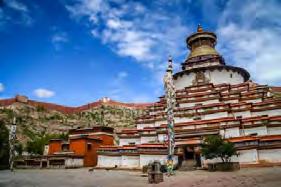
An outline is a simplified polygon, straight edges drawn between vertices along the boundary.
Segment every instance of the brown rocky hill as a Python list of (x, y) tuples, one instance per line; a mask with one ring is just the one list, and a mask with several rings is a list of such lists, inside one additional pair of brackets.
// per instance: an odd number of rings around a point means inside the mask
[(12, 122), (13, 117), (16, 116), (17, 120), (17, 137), (24, 145), (27, 140), (31, 139), (37, 135), (44, 133), (52, 134), (65, 133), (71, 128), (84, 127), (89, 127), (99, 125), (109, 126), (118, 129), (133, 127), (136, 118), (146, 113), (146, 108), (152, 104), (148, 103), (137, 104), (133, 103), (123, 103), (104, 98), (92, 103), (77, 107), (70, 107), (49, 103), (41, 102), (30, 100), (24, 96), (17, 96), (14, 98), (0, 100), (0, 122), (1, 122), (9, 127)]

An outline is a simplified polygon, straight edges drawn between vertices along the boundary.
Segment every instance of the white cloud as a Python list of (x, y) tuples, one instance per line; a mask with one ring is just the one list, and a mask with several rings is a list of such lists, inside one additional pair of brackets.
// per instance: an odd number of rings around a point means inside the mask
[(68, 42), (69, 41), (68, 36), (66, 32), (55, 31), (55, 32), (51, 38), (51, 42), (52, 42), (56, 50), (60, 50), (61, 49), (63, 44)]
[(47, 89), (41, 88), (37, 88), (39, 89), (34, 90), (34, 93), (37, 97), (42, 98), (49, 98), (54, 96), (55, 94), (55, 92)]
[(119, 79), (123, 79), (127, 77), (128, 75), (128, 73), (124, 71), (121, 71), (123, 72), (119, 72), (117, 75), (118, 80)]
[(34, 21), (32, 17), (30, 15), (30, 11), (27, 5), (23, 3), (18, 1), (19, 0), (7, 0), (9, 1), (4, 1), (5, 5), (3, 9), (4, 11), (1, 13), (0, 14), (3, 14), (2, 16), (0, 15), (0, 21), (4, 22), (8, 22), (11, 21), (12, 18), (10, 17), (9, 13), (5, 11), (5, 7), (9, 8), (9, 9), (14, 11), (20, 13), (20, 16), (17, 16), (14, 20), (13, 18), (13, 23), (17, 23), (26, 25), (27, 26), (32, 25), (33, 21)]
[(8, 7), (9, 5), (9, 7), (19, 11), (26, 12), (28, 12), (28, 10), (27, 6), (22, 3), (19, 2), (15, 0), (8, 0), (10, 1), (5, 1), (5, 4), (6, 2)]
[(5, 88), (3, 83), (0, 83), (0, 92), (2, 92), (6, 89)]
[(233, 0), (229, 1), (221, 17), (217, 31), (219, 38), (219, 49), (228, 61), (226, 62), (246, 68), (251, 74), (253, 80), (263, 84), (281, 84), (281, 75), (280, 71), (281, 67), (281, 47), (280, 43), (281, 37), (281, 13), (279, 9), (280, 5), (277, 1), (244, 1), (242, 2)]
[(55, 33), (52, 37), (52, 42), (57, 43), (64, 42), (68, 42), (67, 34), (63, 32), (59, 33)]
[(94, 37), (100, 38), (103, 43), (108, 45), (115, 52), (119, 55), (125, 57), (131, 57), (137, 61), (154, 70), (163, 71), (163, 69), (159, 64), (165, 63), (168, 55), (171, 54), (175, 56), (183, 55), (186, 48), (184, 43), (184, 39), (188, 31), (187, 27), (182, 24), (180, 16), (173, 12), (160, 10), (158, 3), (154, 8), (150, 8), (138, 2), (119, 0), (102, 1), (100, 0), (87, 0), (83, 1), (79, 0), (73, 5), (66, 5), (72, 16), (78, 19), (85, 16), (91, 24), (91, 32)]

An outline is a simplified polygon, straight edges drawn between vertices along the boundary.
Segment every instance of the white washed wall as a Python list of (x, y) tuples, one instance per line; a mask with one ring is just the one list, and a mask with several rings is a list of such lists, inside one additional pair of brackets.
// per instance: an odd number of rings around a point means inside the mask
[(246, 103), (257, 103), (262, 102), (262, 99), (260, 98), (256, 99), (248, 100), (245, 100)]
[(281, 162), (281, 149), (267, 149), (265, 150), (258, 150), (259, 156), (259, 160), (262, 161), (270, 162), (272, 163)]
[(131, 143), (135, 143), (136, 145), (140, 144), (141, 140), (140, 142), (140, 138), (127, 138), (129, 139), (124, 138), (120, 138), (119, 141), (119, 146), (128, 145)]
[(214, 119), (219, 118), (228, 117), (228, 112), (217, 112), (219, 113), (210, 114), (202, 116), (202, 119), (208, 120), (209, 119)]
[(175, 86), (176, 90), (186, 88), (184, 87), (191, 86), (192, 84), (192, 82), (195, 78), (195, 73), (189, 73), (191, 74), (181, 76), (177, 76), (179, 77), (175, 80), (174, 81)]
[(239, 103), (239, 100), (235, 99), (233, 100), (227, 100), (223, 102), (225, 103)]
[(121, 165), (121, 156), (112, 156), (102, 155), (98, 155), (98, 161), (97, 166), (100, 167), (115, 167), (116, 164), (119, 168)]
[(217, 99), (211, 99), (213, 100), (209, 100), (200, 102), (184, 103), (180, 103), (179, 106), (182, 107), (191, 107), (196, 105), (197, 104), (201, 104), (205, 105), (210, 104), (217, 103), (221, 102)]
[(252, 115), (253, 116), (265, 115), (272, 116), (281, 115), (281, 109), (277, 109), (273, 110), (268, 110), (257, 112), (253, 112)]
[(224, 135), (225, 138), (238, 137), (240, 136), (240, 131), (239, 127), (234, 127), (236, 128), (229, 128), (225, 129), (224, 134), (221, 134), (223, 136)]
[(155, 126), (154, 123), (150, 123), (146, 124), (137, 124), (137, 129), (143, 129), (145, 127), (154, 127)]
[[(245, 111), (241, 112), (234, 112), (233, 115), (234, 117), (241, 116), (244, 118), (247, 117), (251, 117), (251, 112), (249, 111)], [(229, 116), (230, 117), (232, 117), (231, 113)]]
[(175, 117), (174, 119), (175, 123), (177, 123), (190, 122), (194, 120), (192, 118), (184, 117), (179, 118), (181, 117)]
[(44, 155), (48, 155), (49, 149), (49, 145), (45, 145), (44, 148), (43, 156)]
[[(244, 80), (243, 76), (238, 73), (231, 70), (227, 71), (228, 70), (221, 70), (223, 71), (216, 70), (210, 71), (206, 70), (204, 73), (205, 77), (210, 80), (211, 83), (216, 84), (220, 84), (224, 83), (235, 84), (243, 83), (244, 81)], [(192, 86), (192, 82), (195, 78), (195, 73), (191, 73), (187, 75), (186, 74), (182, 76), (178, 76), (178, 77), (175, 81), (174, 80), (176, 89), (182, 89), (188, 86)], [(232, 73), (232, 78), (231, 76)]]
[[(155, 161), (160, 161), (161, 164), (166, 164), (167, 159), (167, 155), (145, 155), (141, 154), (140, 157), (140, 166), (141, 168), (146, 165)], [(174, 163), (175, 165), (178, 164), (178, 157), (176, 156), (173, 157)]]
[(149, 143), (150, 142), (154, 142), (158, 140), (157, 137), (157, 135), (153, 136), (141, 136), (140, 141), (141, 144)]
[(281, 127), (268, 127), (267, 130), (268, 130), (268, 134), (271, 135), (280, 135), (281, 133)]
[(138, 156), (127, 156), (123, 155), (121, 159), (122, 159), (121, 163), (121, 167), (124, 168), (138, 168), (140, 164), (140, 157)]
[(258, 160), (258, 153), (256, 149), (252, 149), (248, 150), (244, 150), (238, 151), (239, 153), (239, 162), (242, 163), (246, 164), (249, 163), (256, 163)]
[(248, 135), (250, 134), (257, 133), (259, 135), (267, 135), (267, 131), (266, 126), (262, 126), (260, 127), (256, 127), (244, 129), (244, 135)]
[(195, 125), (189, 125), (187, 126), (183, 126), (182, 129), (195, 129)]
[(159, 142), (163, 142), (167, 140), (168, 138), (166, 134), (158, 134), (158, 140)]
[(163, 124), (166, 124), (168, 122), (166, 120), (162, 120), (160, 121), (155, 121), (154, 126), (157, 127), (158, 127)]
[(70, 168), (83, 167), (83, 158), (66, 158), (65, 161), (65, 167)]

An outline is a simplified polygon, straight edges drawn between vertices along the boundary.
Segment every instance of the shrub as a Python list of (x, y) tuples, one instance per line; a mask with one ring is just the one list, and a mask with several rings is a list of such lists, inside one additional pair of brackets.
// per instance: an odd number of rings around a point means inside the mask
[(0, 169), (3, 168), (8, 168), (9, 162), (9, 134), (8, 130), (4, 124), (5, 123), (0, 122)]
[(206, 137), (202, 146), (202, 154), (206, 159), (210, 159), (219, 158), (221, 159), (223, 163), (227, 163), (231, 161), (231, 157), (234, 155), (238, 156), (237, 155), (237, 153), (236, 148), (235, 148), (233, 143), (226, 141), (223, 140), (221, 136), (215, 135), (211, 135)]

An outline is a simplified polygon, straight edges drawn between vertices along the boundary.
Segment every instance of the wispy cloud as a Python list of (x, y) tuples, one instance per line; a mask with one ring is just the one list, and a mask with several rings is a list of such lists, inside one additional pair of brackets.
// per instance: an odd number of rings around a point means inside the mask
[(123, 79), (127, 77), (128, 75), (128, 73), (124, 71), (122, 71), (117, 74), (117, 79)]
[(253, 79), (259, 83), (268, 84), (280, 84), (281, 80), (281, 75), (280, 71), (281, 67), (281, 46), (279, 41), (281, 40), (281, 14), (280, 9), (281, 3), (277, 1), (253, 1), (247, 0), (242, 2), (240, 1), (230, 0), (227, 4), (219, 21), (217, 32), (219, 36), (219, 49), (230, 63), (238, 66), (245, 67), (251, 74)]
[(149, 93), (144, 92), (146, 91), (139, 90), (135, 90), (132, 86), (128, 81), (127, 78), (129, 75), (127, 72), (123, 71), (120, 72), (116, 74), (116, 79), (113, 80), (110, 85), (109, 84), (105, 92), (103, 92), (104, 95), (114, 100), (117, 100), (125, 102), (150, 102), (154, 100), (153, 94)]
[[(131, 57), (137, 61), (154, 70), (160, 68), (159, 64), (163, 64), (165, 58), (170, 54), (177, 56), (181, 54), (185, 50), (184, 39), (188, 29), (181, 21), (180, 16), (167, 11), (163, 11), (163, 9), (151, 8), (144, 5), (140, 2), (136, 2), (119, 0), (104, 1), (98, 0), (88, 0), (84, 1), (78, 0), (73, 5), (66, 5), (72, 16), (78, 19), (85, 16), (91, 24), (91, 32), (93, 36), (99, 38), (105, 44), (109, 45), (118, 55), (126, 57)], [(173, 15), (173, 19), (169, 18)]]
[(5, 89), (5, 87), (3, 83), (0, 83), (0, 93), (4, 91)]
[(55, 50), (59, 51), (63, 46), (63, 44), (67, 43), (69, 41), (68, 36), (66, 32), (58, 31), (54, 31), (56, 32), (52, 35), (51, 40), (52, 43), (55, 49)]
[(26, 12), (28, 12), (28, 10), (27, 6), (22, 3), (19, 2), (15, 0), (8, 0), (10, 1), (5, 1), (9, 7), (19, 11)]
[(34, 91), (34, 95), (38, 97), (39, 98), (49, 98), (54, 96), (55, 94), (55, 92), (44, 88), (39, 88), (35, 90)]
[(22, 24), (28, 26), (32, 25), (33, 21), (34, 21), (30, 14), (30, 11), (27, 5), (17, 0), (8, 0), (6, 1), (4, 0), (3, 6), (0, 10), (0, 24), (5, 25), (3, 24), (11, 23)]

